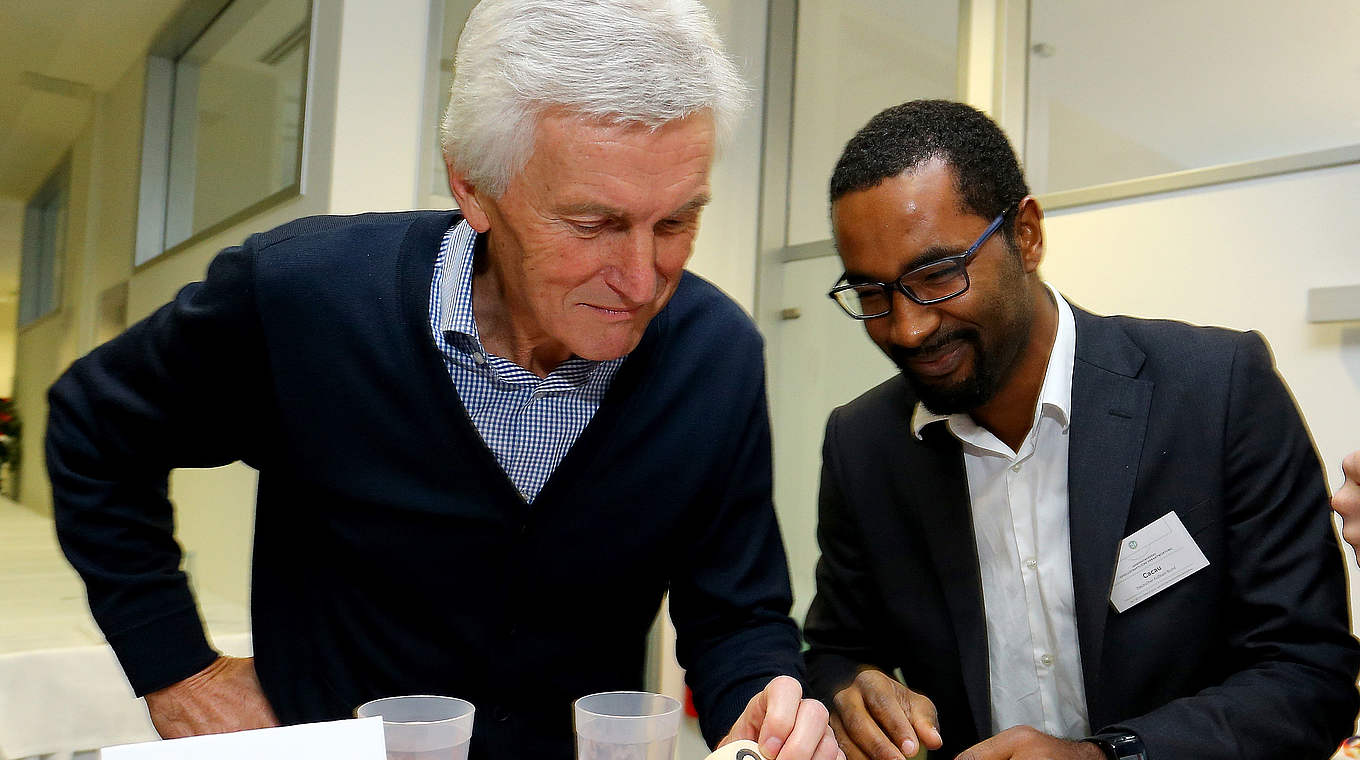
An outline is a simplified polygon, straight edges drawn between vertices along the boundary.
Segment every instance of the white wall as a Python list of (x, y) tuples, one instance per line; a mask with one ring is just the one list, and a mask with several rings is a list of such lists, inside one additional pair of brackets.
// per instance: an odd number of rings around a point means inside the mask
[(348, 0), (343, 3), (337, 79), (338, 87), (334, 142), (329, 148), (332, 168), (329, 212), (342, 214), (413, 208), (417, 198), (422, 136), (430, 128), (422, 123), (427, 64), (429, 0)]

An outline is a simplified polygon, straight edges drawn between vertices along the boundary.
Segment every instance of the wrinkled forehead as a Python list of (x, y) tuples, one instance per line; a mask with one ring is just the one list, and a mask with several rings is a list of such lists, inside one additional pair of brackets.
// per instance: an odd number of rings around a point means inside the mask
[(597, 117), (583, 117), (566, 111), (546, 115), (537, 128), (534, 153), (510, 183), (508, 191), (546, 210), (558, 211), (586, 209), (613, 210), (613, 215), (642, 218), (671, 214), (682, 208), (704, 205), (709, 193), (709, 178), (714, 152), (712, 119), (705, 114), (669, 121), (657, 127)]

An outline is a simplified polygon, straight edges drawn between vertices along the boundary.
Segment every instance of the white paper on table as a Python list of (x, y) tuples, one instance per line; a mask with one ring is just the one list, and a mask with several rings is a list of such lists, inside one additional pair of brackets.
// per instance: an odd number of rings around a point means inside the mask
[(102, 760), (239, 760), (244, 757), (256, 760), (293, 760), (304, 757), (320, 757), (329, 760), (385, 760), (384, 736), (381, 717), (371, 717), (192, 737), (105, 748), (101, 753)]

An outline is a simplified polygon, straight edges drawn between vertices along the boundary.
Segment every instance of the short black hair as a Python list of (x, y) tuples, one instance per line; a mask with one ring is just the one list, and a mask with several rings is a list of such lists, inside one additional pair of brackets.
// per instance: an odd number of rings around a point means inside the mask
[[(965, 104), (947, 100), (915, 100), (886, 109), (875, 116), (850, 139), (837, 162), (830, 181), (830, 199), (833, 203), (848, 193), (873, 188), (885, 180), (911, 170), (932, 159), (941, 159), (954, 170), (956, 186), (966, 210), (989, 220), (996, 217), (1029, 194), (1029, 189), (1013, 149), (1001, 128), (985, 114)], [(1008, 240), (1012, 234), (1011, 225), (1002, 228)]]

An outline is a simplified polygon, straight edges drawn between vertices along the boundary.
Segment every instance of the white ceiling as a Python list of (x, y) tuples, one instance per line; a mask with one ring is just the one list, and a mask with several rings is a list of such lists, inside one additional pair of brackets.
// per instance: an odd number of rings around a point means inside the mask
[(92, 98), (109, 88), (139, 61), (156, 33), (182, 3), (177, 0), (0, 0), (0, 111), (0, 197), (27, 199), (40, 185), (90, 118)]
[(94, 97), (112, 87), (141, 58), (156, 33), (181, 4), (182, 0), (0, 0), (0, 301), (13, 300), (19, 275), (20, 235), (24, 205), (66, 153), (91, 116)]

